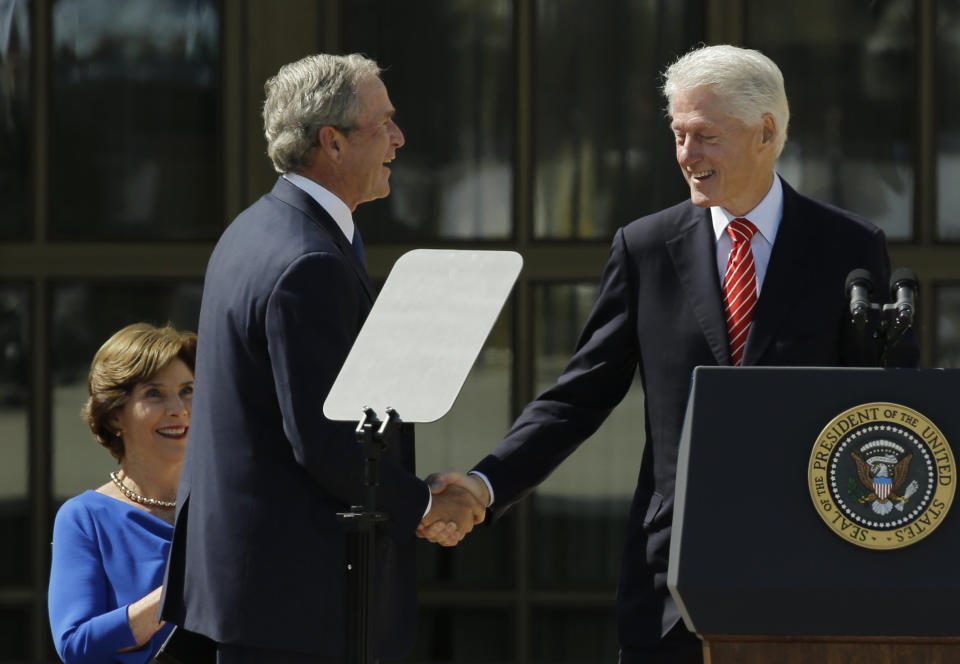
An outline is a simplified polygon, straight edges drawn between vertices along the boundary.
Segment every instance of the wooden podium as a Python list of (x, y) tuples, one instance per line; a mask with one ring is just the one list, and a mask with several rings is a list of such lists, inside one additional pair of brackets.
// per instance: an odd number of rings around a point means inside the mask
[[(864, 529), (836, 532), (826, 523), (847, 524), (837, 513), (819, 512), (811, 496), (813, 453), (827, 425), (839, 415), (864, 404), (886, 403), (902, 406), (929, 419), (947, 443), (960, 451), (960, 370), (701, 367), (695, 370), (678, 457), (676, 500), (667, 582), (688, 628), (702, 637), (706, 664), (800, 663), (928, 664), (960, 662), (960, 507), (947, 508), (932, 529), (922, 523), (909, 532), (876, 522)], [(950, 489), (951, 503), (958, 470), (951, 461), (916, 463), (912, 472), (922, 472), (920, 490), (902, 515), (928, 504), (923, 483), (929, 467), (929, 490)], [(901, 537), (914, 543), (901, 548), (868, 548), (844, 540), (891, 541)], [(840, 479), (839, 496), (868, 494), (852, 478)], [(882, 434), (895, 440), (898, 428), (892, 420), (891, 432)], [(845, 461), (852, 449), (837, 445)], [(928, 438), (924, 428), (913, 437)], [(884, 428), (882, 417), (871, 426)], [(853, 417), (848, 431), (857, 431)]]

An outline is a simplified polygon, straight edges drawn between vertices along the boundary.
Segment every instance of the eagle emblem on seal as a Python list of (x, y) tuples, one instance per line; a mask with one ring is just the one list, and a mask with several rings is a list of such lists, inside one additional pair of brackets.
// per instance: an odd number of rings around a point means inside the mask
[(879, 515), (887, 515), (895, 508), (902, 513), (905, 505), (918, 488), (918, 482), (914, 480), (900, 493), (901, 488), (907, 480), (913, 454), (907, 454), (901, 459), (890, 453), (878, 454), (865, 459), (855, 452), (850, 453), (856, 464), (858, 478), (861, 484), (868, 492), (857, 500), (862, 504), (869, 504), (874, 512)]

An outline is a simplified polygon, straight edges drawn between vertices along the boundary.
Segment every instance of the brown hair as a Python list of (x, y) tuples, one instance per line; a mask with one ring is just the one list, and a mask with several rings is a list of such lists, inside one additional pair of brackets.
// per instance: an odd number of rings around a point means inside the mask
[(124, 454), (124, 445), (111, 424), (111, 419), (126, 403), (136, 385), (149, 379), (175, 359), (180, 358), (193, 372), (195, 368), (197, 337), (193, 332), (181, 332), (169, 324), (159, 328), (146, 323), (135, 323), (123, 328), (110, 337), (100, 348), (93, 358), (88, 378), (89, 397), (81, 412), (97, 441), (106, 448), (117, 461), (122, 461)]

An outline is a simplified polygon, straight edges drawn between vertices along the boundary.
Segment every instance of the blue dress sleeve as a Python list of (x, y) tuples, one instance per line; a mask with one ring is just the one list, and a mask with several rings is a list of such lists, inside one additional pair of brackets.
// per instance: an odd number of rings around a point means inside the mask
[(89, 513), (76, 501), (67, 501), (58, 512), (54, 524), (51, 573), (48, 594), (48, 605), (50, 624), (57, 652), (66, 664), (82, 664), (108, 661), (116, 651), (136, 645), (127, 617), (127, 604), (110, 609), (108, 599), (110, 588), (104, 567), (99, 541)]

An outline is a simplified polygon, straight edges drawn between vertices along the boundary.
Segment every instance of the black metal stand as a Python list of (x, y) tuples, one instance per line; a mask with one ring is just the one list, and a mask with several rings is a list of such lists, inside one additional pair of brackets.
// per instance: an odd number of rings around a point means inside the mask
[(346, 626), (345, 661), (349, 664), (374, 664), (375, 623), (373, 616), (375, 581), (376, 523), (389, 520), (389, 514), (376, 511), (376, 488), (379, 483), (379, 464), (382, 453), (399, 433), (401, 421), (395, 410), (386, 408), (387, 416), (382, 422), (371, 408), (364, 407), (364, 416), (356, 430), (356, 436), (363, 449), (364, 481), (366, 492), (365, 505), (352, 505), (350, 511), (337, 514), (339, 521), (348, 524), (345, 557), (345, 612)]
[(893, 304), (882, 304), (872, 303), (868, 312), (861, 320), (853, 319), (852, 323), (868, 344), (872, 345), (872, 352), (877, 359), (877, 366), (886, 367), (888, 353), (900, 340), (903, 335), (912, 325), (912, 310), (908, 318)]

